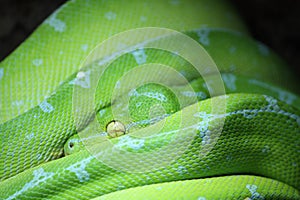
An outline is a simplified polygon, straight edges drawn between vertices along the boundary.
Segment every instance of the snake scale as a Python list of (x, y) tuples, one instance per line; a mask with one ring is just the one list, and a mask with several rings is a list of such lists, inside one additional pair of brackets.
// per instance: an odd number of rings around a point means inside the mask
[[(44, 21), (31, 36), (0, 64), (0, 135), (0, 199), (199, 199), (300, 199), (300, 112), (299, 83), (286, 64), (266, 46), (252, 39), (232, 6), (222, 0), (172, 0), (168, 1), (150, 0), (115, 1), (75, 0), (67, 2)], [(177, 44), (178, 52), (147, 45), (153, 41), (142, 39), (146, 36), (175, 29), (180, 37), (164, 45)], [(122, 50), (107, 57), (92, 57), (110, 38), (114, 41), (124, 33), (130, 36), (128, 41), (137, 40), (138, 47), (130, 48), (123, 41), (112, 45)], [(196, 54), (194, 61), (204, 63), (203, 71), (199, 70), (189, 58)], [(200, 46), (201, 56), (191, 49), (193, 45)], [(209, 71), (207, 63), (216, 66), (217, 71)], [(87, 91), (94, 86), (91, 97)], [(186, 47), (185, 56), (180, 51)], [(111, 47), (108, 42), (104, 50)]]

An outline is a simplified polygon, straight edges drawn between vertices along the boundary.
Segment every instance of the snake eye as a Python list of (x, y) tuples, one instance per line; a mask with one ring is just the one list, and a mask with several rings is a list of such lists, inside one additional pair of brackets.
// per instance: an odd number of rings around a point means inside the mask
[(73, 148), (74, 144), (73, 142), (69, 142), (69, 148)]
[(112, 138), (120, 136), (125, 134), (126, 130), (124, 125), (119, 121), (115, 120), (112, 120), (112, 121), (108, 123), (106, 127), (106, 131), (108, 134), (108, 136)]
[(82, 142), (78, 135), (76, 135), (72, 136), (72, 137), (68, 139), (64, 146), (64, 153), (66, 156), (77, 152), (83, 149), (84, 149), (83, 143)]

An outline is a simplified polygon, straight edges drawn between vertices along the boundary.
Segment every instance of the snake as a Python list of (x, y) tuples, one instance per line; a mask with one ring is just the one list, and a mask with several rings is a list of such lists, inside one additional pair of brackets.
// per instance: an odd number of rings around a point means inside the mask
[[(300, 113), (299, 82), (286, 63), (268, 47), (252, 38), (233, 6), (223, 0), (173, 0), (169, 1), (149, 0), (116, 1), (75, 0), (67, 2), (46, 19), (15, 51), (0, 63), (1, 106), (0, 121), (0, 199), (222, 199), (300, 199)], [(164, 45), (179, 43), (177, 52), (145, 45), (144, 35), (176, 29), (176, 38)], [(114, 43), (125, 32), (129, 42), (135, 39), (144, 43), (134, 48), (126, 47), (126, 41)], [(112, 46), (122, 50), (107, 57), (96, 53), (106, 43), (105, 49)], [(187, 56), (196, 54), (195, 61), (215, 66), (218, 71), (210, 71), (206, 65), (200, 71)], [(194, 44), (201, 49), (201, 56), (191, 49)], [(188, 53), (183, 55), (179, 50), (186, 47)], [(87, 91), (93, 86), (92, 97)]]

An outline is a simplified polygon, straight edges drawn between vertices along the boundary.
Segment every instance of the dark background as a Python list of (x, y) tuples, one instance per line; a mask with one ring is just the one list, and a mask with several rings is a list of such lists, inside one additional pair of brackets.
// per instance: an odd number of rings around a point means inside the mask
[[(282, 0), (278, 1), (274, 0), (229, 0), (233, 3), (246, 23), (253, 37), (261, 41), (270, 47), (290, 64), (292, 70), (300, 77), (300, 0)], [(3, 59), (17, 47), (38, 25), (58, 7), (67, 0), (25, 0), (0, 0), (0, 61)]]

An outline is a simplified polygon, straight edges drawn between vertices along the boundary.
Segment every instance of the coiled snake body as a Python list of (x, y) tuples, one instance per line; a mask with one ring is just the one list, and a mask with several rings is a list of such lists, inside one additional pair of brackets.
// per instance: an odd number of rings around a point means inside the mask
[[(232, 8), (222, 1), (119, 1), (70, 1), (52, 15), (11, 55), (0, 64), (1, 73), (0, 176), (0, 199), (155, 199), (300, 199), (300, 110), (300, 100), (296, 93), (300, 91), (296, 79), (287, 69), (286, 65), (264, 45), (250, 38)], [(103, 68), (104, 63), (97, 59), (80, 69), (80, 64), (98, 44), (114, 34), (131, 29), (151, 26), (168, 28), (180, 31), (199, 43), (207, 52), (218, 68), (219, 74), (199, 74), (192, 64), (176, 53), (154, 48), (141, 48), (130, 50), (112, 59), (107, 69), (102, 72), (91, 101), (84, 91), (91, 86), (94, 68)], [(213, 93), (207, 80), (217, 81), (220, 76), (224, 82), (225, 94)], [(118, 132), (118, 137), (110, 136), (109, 123), (117, 123), (119, 127), (113, 126), (112, 131)], [(150, 80), (135, 87), (124, 86), (141, 80)], [(178, 79), (164, 72), (179, 73)], [(161, 77), (162, 82), (151, 81), (153, 77)], [(95, 121), (98, 125), (99, 131), (91, 126)], [(92, 107), (94, 113), (87, 112)], [(82, 106), (79, 112), (76, 106)], [(81, 98), (77, 103), (76, 96)]]

